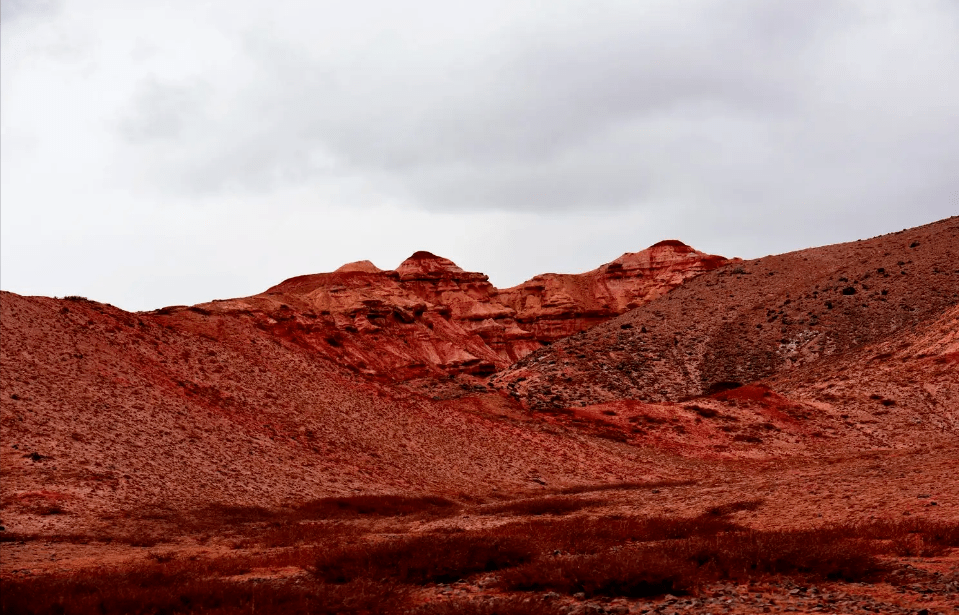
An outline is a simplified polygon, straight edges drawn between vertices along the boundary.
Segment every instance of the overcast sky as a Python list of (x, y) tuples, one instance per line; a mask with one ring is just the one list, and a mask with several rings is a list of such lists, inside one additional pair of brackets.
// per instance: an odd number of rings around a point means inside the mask
[(331, 270), (348, 261), (369, 259), (386, 270), (420, 248), (441, 254), (505, 287), (542, 272), (581, 272), (665, 238), (677, 238), (707, 252), (748, 258), (886, 233), (959, 214), (959, 3), (954, 0), (756, 0), (380, 2), (0, 0), (0, 287), (20, 294), (81, 295), (134, 310), (253, 294), (294, 275)]

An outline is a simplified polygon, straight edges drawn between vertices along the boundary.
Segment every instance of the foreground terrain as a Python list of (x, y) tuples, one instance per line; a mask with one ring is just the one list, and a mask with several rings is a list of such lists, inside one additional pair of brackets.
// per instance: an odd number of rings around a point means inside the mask
[(2, 471), (0, 558), (3, 612), (625, 613), (630, 612), (955, 612), (959, 601), (959, 217), (881, 237), (749, 261), (706, 255), (671, 239), (581, 275), (547, 274), (503, 291), (439, 256), (420, 251), (391, 272), (361, 261), (332, 273), (295, 277), (253, 297), (132, 314), (88, 299), (0, 296)]

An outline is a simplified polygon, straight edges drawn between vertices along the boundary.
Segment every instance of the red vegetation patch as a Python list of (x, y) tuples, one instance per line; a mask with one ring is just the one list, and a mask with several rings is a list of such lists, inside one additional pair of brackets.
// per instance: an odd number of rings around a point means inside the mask
[(563, 494), (576, 494), (599, 491), (657, 489), (661, 488), (694, 485), (699, 481), (693, 480), (663, 480), (661, 481), (644, 481), (622, 482), (607, 483), (595, 485), (581, 485), (559, 489), (555, 492)]
[(389, 578), (405, 583), (422, 584), (433, 582), (444, 583), (456, 581), (475, 573), (492, 571), (528, 562), (534, 555), (533, 547), (523, 538), (505, 538), (472, 534), (431, 534), (381, 543), (353, 546), (325, 553), (315, 563), (314, 571), (318, 578), (331, 583), (345, 583), (366, 578), (376, 579)]
[(411, 615), (560, 615), (568, 612), (564, 606), (547, 597), (533, 597), (520, 595), (481, 601), (455, 600), (424, 605), (415, 610), (410, 611)]
[(653, 550), (631, 550), (618, 552), (615, 557), (605, 554), (584, 557), (566, 556), (541, 560), (507, 572), (502, 577), (502, 587), (512, 591), (557, 591), (569, 594), (583, 592), (588, 598), (599, 595), (610, 596), (644, 597), (668, 594), (685, 594), (691, 589), (696, 573), (696, 566), (691, 562), (674, 560), (668, 554)]
[[(5, 580), (0, 605), (3, 613), (250, 613), (419, 613), (423, 615), (556, 612), (546, 597), (508, 597), (470, 601), (464, 598), (416, 605), (411, 586), (454, 581), (496, 570), (501, 589), (520, 591), (554, 591), (570, 594), (643, 597), (690, 593), (710, 582), (743, 583), (788, 578), (801, 583), (890, 581), (902, 572), (894, 564), (881, 561), (879, 555), (927, 556), (942, 554), (959, 544), (959, 524), (916, 519), (837, 525), (801, 531), (747, 531), (723, 519), (726, 514), (759, 506), (755, 500), (719, 505), (694, 518), (644, 518), (540, 519), (457, 533), (429, 533), (377, 542), (368, 536), (329, 535), (315, 547), (289, 549), (269, 555), (198, 560), (158, 554), (152, 563), (122, 569), (101, 569)], [(268, 576), (260, 583), (241, 580), (252, 571), (294, 570), (294, 575)]]
[(377, 612), (397, 612), (405, 599), (406, 590), (392, 585), (365, 580), (343, 585), (330, 585), (304, 582), (300, 579), (268, 583), (239, 583), (225, 577), (243, 573), (263, 563), (256, 558), (224, 558), (209, 562), (176, 560), (161, 564), (147, 564), (123, 571), (90, 570), (66, 576), (43, 576), (20, 579), (4, 579), (4, 590), (0, 596), (0, 612), (42, 615), (68, 613), (73, 614), (123, 615), (133, 613), (197, 613), (225, 614), (254, 612), (265, 614), (334, 614), (355, 615)]

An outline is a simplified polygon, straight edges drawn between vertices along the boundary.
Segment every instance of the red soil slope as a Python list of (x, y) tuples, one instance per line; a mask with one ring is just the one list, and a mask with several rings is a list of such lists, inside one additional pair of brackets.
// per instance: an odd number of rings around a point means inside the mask
[[(356, 492), (404, 492), (473, 493), (571, 483), (658, 477), (656, 466), (616, 450), (614, 443), (565, 431), (525, 418), (509, 400), (498, 393), (477, 398), (471, 404), (447, 405), (362, 378), (282, 333), (283, 320), (265, 327), (262, 314), (222, 310), (212, 314), (187, 310), (175, 316), (131, 313), (90, 301), (26, 297), (4, 292), (0, 297), (2, 334), (0, 388), (0, 423), (2, 427), (3, 525), (16, 531), (54, 530), (90, 515), (102, 517), (147, 506), (194, 507), (209, 502), (262, 506)], [(45, 514), (53, 502), (67, 514)]]
[(631, 442), (659, 441), (676, 447), (754, 455), (803, 450), (814, 442), (831, 440), (845, 448), (907, 446), (959, 435), (959, 371), (956, 367), (957, 306), (959, 301), (959, 217), (869, 240), (762, 258), (695, 278), (661, 298), (609, 322), (534, 353), (493, 378), (493, 382), (533, 409), (590, 414), (621, 430)]
[(548, 406), (557, 394), (556, 405), (569, 406), (630, 397), (650, 401), (674, 401), (710, 392), (726, 383), (747, 383), (873, 343), (907, 328), (933, 322), (959, 302), (959, 217), (869, 240), (811, 249), (749, 261), (696, 277), (662, 297), (627, 314), (528, 356), (495, 379), (504, 387), (517, 389), (530, 404)]

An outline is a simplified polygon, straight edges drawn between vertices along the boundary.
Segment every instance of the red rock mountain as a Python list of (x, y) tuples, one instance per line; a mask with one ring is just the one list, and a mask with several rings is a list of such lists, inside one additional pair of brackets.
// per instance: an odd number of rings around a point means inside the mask
[(959, 218), (955, 218), (871, 239), (755, 259), (698, 276), (664, 296), (605, 323), (537, 351), (492, 377), (492, 384), (518, 398), (527, 408), (601, 420), (624, 431), (626, 441), (713, 448), (764, 451), (807, 445), (808, 437), (836, 438), (847, 446), (904, 446), (933, 441), (943, 434), (959, 435), (959, 359), (956, 336), (959, 329)]
[(666, 240), (638, 253), (627, 253), (612, 262), (584, 274), (542, 274), (514, 288), (496, 289), (482, 273), (466, 272), (451, 261), (427, 252), (417, 252), (392, 271), (382, 271), (368, 261), (348, 264), (331, 273), (300, 276), (285, 281), (257, 296), (185, 307), (166, 308), (157, 312), (175, 320), (185, 313), (230, 314), (253, 321), (259, 327), (296, 342), (368, 376), (399, 380), (451, 374), (489, 375), (553, 341), (584, 330), (652, 300), (693, 277), (729, 263), (728, 259), (699, 252), (678, 241)]
[[(134, 314), (88, 300), (0, 295), (3, 524), (18, 531), (67, 532), (81, 524), (114, 523), (116, 511), (195, 508), (207, 502), (267, 506), (350, 493), (442, 493), (458, 497), (599, 482), (678, 478), (711, 471), (716, 460), (796, 458), (893, 447), (952, 447), (959, 432), (959, 340), (959, 217), (875, 239), (732, 263), (669, 241), (580, 275), (544, 275), (511, 289), (496, 290), (482, 274), (465, 272), (447, 260), (421, 251), (390, 272), (360, 261), (330, 273), (296, 277), (253, 297)], [(436, 396), (397, 381), (425, 375), (449, 388)], [(70, 514), (44, 514), (47, 501), (55, 501)], [(501, 367), (488, 381), (472, 377)]]

